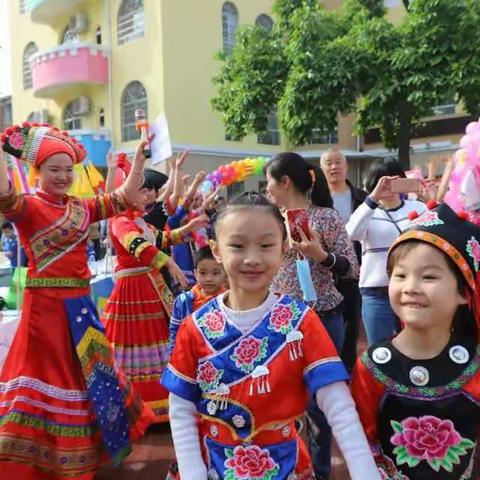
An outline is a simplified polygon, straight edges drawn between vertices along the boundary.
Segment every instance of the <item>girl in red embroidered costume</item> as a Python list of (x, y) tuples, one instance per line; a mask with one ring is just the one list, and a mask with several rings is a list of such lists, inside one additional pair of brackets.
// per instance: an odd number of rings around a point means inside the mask
[(206, 216), (198, 217), (179, 229), (166, 232), (158, 232), (153, 226), (146, 223), (142, 216), (148, 201), (148, 188), (141, 187), (137, 209), (130, 209), (111, 220), (111, 240), (116, 253), (115, 286), (109, 300), (102, 319), (106, 329), (107, 337), (114, 347), (116, 362), (118, 366), (132, 383), (136, 391), (154, 412), (156, 416), (156, 422), (168, 421), (168, 392), (160, 383), (161, 375), (168, 361), (169, 319), (172, 313), (173, 297), (163, 279), (160, 270), (163, 266), (167, 267), (172, 278), (183, 287), (187, 287), (187, 281), (184, 274), (173, 260), (154, 245), (158, 245), (163, 249), (183, 242), (186, 234), (205, 223)]
[(397, 238), (389, 252), (387, 267), (390, 279), (389, 297), (394, 311), (402, 321), (404, 329), (391, 340), (379, 342), (371, 346), (357, 362), (352, 384), (352, 392), (365, 430), (383, 480), (474, 480), (480, 478), (478, 443), (480, 427), (480, 350), (478, 338), (480, 287), (479, 278), (480, 244), (480, 228), (466, 220), (464, 211), (458, 215), (444, 203), (438, 207), (431, 203), (432, 209), (419, 216), (414, 211), (410, 229)]
[(309, 396), (314, 397), (330, 422), (334, 433), (347, 461), (352, 480), (380, 480), (345, 381), (348, 376), (325, 329), (316, 314), (303, 302), (287, 295), (276, 295), (270, 292), (271, 281), (281, 264), (286, 236), (283, 219), (278, 209), (257, 193), (248, 193), (233, 200), (219, 216), (215, 226), (216, 241), (212, 243), (212, 250), (217, 262), (222, 263), (230, 284), (230, 290), (217, 296), (187, 317), (180, 325), (169, 364), (162, 377), (162, 383), (170, 392), (170, 420), (181, 480), (230, 480), (239, 479), (286, 480), (292, 478), (303, 480), (312, 479), (311, 462), (307, 451), (296, 430), (295, 419), (304, 413)]
[(85, 149), (64, 132), (46, 125), (25, 124), (5, 129), (1, 137), (3, 150), (25, 161), (38, 176), (39, 187), (35, 195), (18, 195), (8, 181), (5, 159), (0, 155), (0, 211), (6, 218), (15, 223), (29, 259), (29, 266), (19, 328), (0, 376), (0, 478), (30, 480), (57, 479), (92, 480), (101, 462), (109, 458), (116, 465), (131, 451), (130, 441), (141, 435), (154, 418), (153, 413), (134, 392), (122, 373), (115, 367), (111, 350), (90, 297), (89, 283), (90, 273), (87, 265), (86, 246), (90, 224), (117, 214), (135, 205), (141, 182), (145, 159), (143, 153), (144, 142), (139, 145), (131, 172), (124, 185), (112, 193), (89, 199), (78, 199), (66, 195), (73, 181), (73, 165), (85, 159)]

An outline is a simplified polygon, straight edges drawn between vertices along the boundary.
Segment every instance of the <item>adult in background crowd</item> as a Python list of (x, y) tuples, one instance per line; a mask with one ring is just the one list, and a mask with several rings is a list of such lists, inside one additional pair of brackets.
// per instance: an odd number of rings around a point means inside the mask
[(409, 227), (410, 222), (408, 216), (409, 212), (414, 211), (421, 213), (425, 210), (425, 205), (421, 202), (413, 200), (404, 200), (400, 194), (391, 192), (391, 181), (396, 178), (406, 176), (398, 161), (390, 160), (385, 163), (381, 161), (372, 165), (367, 178), (366, 187), (369, 194), (364, 201), (351, 216), (346, 226), (347, 232), (352, 240), (361, 242), (362, 248), (362, 259), (359, 284), (362, 301), (362, 318), (369, 345), (389, 338), (394, 335), (397, 329), (397, 319), (390, 305), (388, 294), (388, 280), (386, 265), (389, 248), (397, 237)]
[[(343, 276), (351, 272), (352, 276), (358, 275), (358, 264), (352, 244), (348, 237), (339, 215), (334, 209), (327, 182), (323, 173), (318, 167), (307, 163), (301, 155), (286, 151), (275, 156), (265, 167), (268, 197), (278, 206), (283, 209), (305, 209), (308, 217), (311, 233), (310, 241), (303, 235), (302, 242), (292, 242), (292, 247), (285, 252), (282, 264), (272, 283), (272, 291), (302, 299), (303, 295), (296, 269), (296, 260), (302, 256), (308, 259), (317, 300), (311, 303), (311, 307), (316, 311), (339, 353), (341, 352), (344, 340), (344, 330), (342, 308), (342, 295), (336, 288), (334, 278), (338, 275)], [(317, 479), (329, 479), (331, 469), (331, 431), (325, 418), (312, 397), (307, 408), (309, 419), (308, 426), (309, 446)]]
[[(320, 165), (325, 175), (333, 202), (334, 207), (340, 215), (344, 224), (348, 222), (351, 215), (359, 205), (363, 203), (367, 195), (366, 192), (354, 186), (347, 178), (348, 165), (345, 157), (340, 150), (330, 149), (321, 156)], [(343, 362), (350, 372), (355, 364), (357, 353), (357, 345), (361, 313), (361, 299), (358, 282), (358, 276), (349, 273), (343, 277), (337, 276), (336, 287), (344, 297), (343, 308), (343, 313), (345, 328), (345, 339), (341, 355)], [(359, 242), (353, 242), (358, 261), (361, 263), (361, 246)]]

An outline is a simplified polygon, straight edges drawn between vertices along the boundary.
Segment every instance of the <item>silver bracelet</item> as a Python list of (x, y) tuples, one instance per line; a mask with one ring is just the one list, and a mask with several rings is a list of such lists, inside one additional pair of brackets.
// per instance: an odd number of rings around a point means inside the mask
[(330, 253), (327, 255), (331, 255), (333, 257), (333, 261), (332, 261), (331, 265), (324, 265), (322, 262), (322, 264), (325, 268), (329, 269), (333, 268), (336, 263), (336, 255), (334, 253)]

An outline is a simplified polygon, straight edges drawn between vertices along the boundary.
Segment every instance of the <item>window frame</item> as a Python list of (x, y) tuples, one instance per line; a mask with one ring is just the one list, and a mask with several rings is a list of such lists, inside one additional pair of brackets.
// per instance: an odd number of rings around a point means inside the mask
[(143, 0), (122, 0), (117, 13), (117, 43), (119, 46), (140, 38), (143, 38), (145, 33), (145, 17), (144, 4)]
[(35, 42), (31, 41), (25, 47), (23, 52), (22, 61), (22, 66), (23, 86), (24, 90), (32, 89), (33, 85), (33, 74), (31, 62), (31, 57), (39, 52), (38, 46)]
[(237, 30), (239, 25), (239, 15), (238, 10), (236, 6), (233, 2), (227, 1), (222, 6), (222, 49), (225, 54), (230, 55), (232, 52), (235, 45), (236, 35)]
[[(139, 80), (133, 80), (126, 85), (123, 89), (120, 102), (121, 120), (121, 134), (122, 142), (126, 142), (139, 139), (139, 136), (136, 130), (136, 122), (134, 113), (136, 109), (143, 109), (148, 119), (148, 94), (144, 85)], [(126, 99), (127, 95), (132, 96), (132, 92), (135, 87), (143, 90), (144, 95), (133, 99)], [(129, 112), (125, 112), (127, 108)]]

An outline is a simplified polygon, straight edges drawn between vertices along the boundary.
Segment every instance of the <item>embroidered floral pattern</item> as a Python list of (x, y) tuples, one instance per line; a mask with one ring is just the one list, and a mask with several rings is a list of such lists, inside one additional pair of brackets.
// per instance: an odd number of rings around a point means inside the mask
[(23, 136), (21, 132), (15, 132), (10, 135), (8, 142), (9, 141), (10, 146), (17, 150), (21, 150), (23, 148), (24, 144), (24, 140)]
[(393, 451), (398, 465), (406, 464), (411, 468), (415, 467), (424, 459), (432, 469), (439, 473), (441, 468), (451, 473), (454, 465), (460, 463), (460, 457), (467, 454), (467, 450), (474, 447), (475, 443), (467, 438), (463, 438), (455, 429), (453, 422), (440, 419), (434, 416), (427, 415), (418, 418), (414, 417), (408, 417), (401, 422), (391, 421), (391, 425), (395, 433), (390, 440), (395, 447)]
[(266, 358), (267, 352), (268, 339), (266, 337), (261, 340), (252, 336), (248, 336), (240, 341), (239, 345), (234, 349), (234, 353), (230, 357), (231, 360), (235, 361), (235, 366), (240, 369), (245, 373), (250, 373), (255, 368), (255, 364)]
[(473, 258), (475, 271), (477, 271), (478, 273), (480, 261), (480, 245), (476, 238), (472, 236), (470, 240), (467, 243), (466, 251), (467, 251), (469, 255)]
[(207, 361), (199, 365), (197, 372), (197, 382), (204, 393), (210, 391), (215, 390), (219, 387), (220, 380), (223, 374), (223, 370), (218, 370), (211, 362)]
[(410, 226), (428, 226), (441, 225), (445, 223), (439, 217), (437, 212), (433, 211), (427, 211), (418, 217), (410, 221)]
[(225, 320), (222, 314), (219, 310), (214, 310), (206, 313), (198, 319), (198, 324), (203, 327), (203, 331), (205, 335), (208, 339), (214, 339), (222, 336), (224, 332), (225, 326)]
[(271, 312), (268, 329), (275, 331), (277, 333), (288, 334), (293, 328), (292, 323), (298, 316), (300, 312), (298, 307), (296, 303), (292, 302), (291, 304), (287, 305), (282, 305), (284, 304), (274, 306)]
[(280, 469), (278, 464), (272, 459), (268, 450), (263, 450), (254, 444), (249, 446), (238, 446), (233, 449), (225, 449), (225, 454), (227, 458), (224, 464), (226, 468), (224, 476), (225, 480), (270, 480), (276, 476)]

